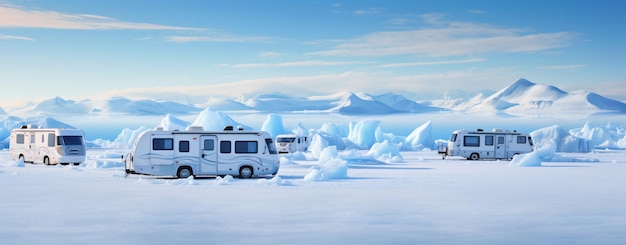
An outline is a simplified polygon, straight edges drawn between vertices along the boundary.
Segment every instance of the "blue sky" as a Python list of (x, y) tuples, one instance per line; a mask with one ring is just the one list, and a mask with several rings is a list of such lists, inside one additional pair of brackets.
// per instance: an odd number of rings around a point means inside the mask
[(279, 92), (298, 96), (321, 95), (344, 91), (373, 93), (395, 92), (419, 100), (501, 89), (521, 77), (537, 83), (554, 85), (565, 90), (589, 90), (617, 100), (626, 100), (626, 79), (622, 73), (626, 59), (624, 17), (626, 2), (622, 1), (384, 1), (221, 1), (122, 0), (107, 1), (59, 0), (47, 1), (25, 0), (0, 0), (0, 77), (2, 93), (0, 106), (58, 96), (74, 100), (115, 95), (160, 98), (179, 98), (185, 95), (225, 95), (233, 97), (250, 96), (258, 93)]

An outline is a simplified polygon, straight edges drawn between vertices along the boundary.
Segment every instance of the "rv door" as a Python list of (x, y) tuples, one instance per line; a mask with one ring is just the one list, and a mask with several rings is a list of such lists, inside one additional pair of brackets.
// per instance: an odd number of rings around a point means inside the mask
[(213, 175), (217, 175), (217, 150), (216, 146), (217, 138), (216, 136), (200, 136), (201, 142), (201, 149), (200, 174)]
[(503, 135), (497, 135), (496, 138), (497, 138), (496, 142), (495, 157), (499, 159), (507, 158), (506, 157), (506, 151), (507, 153), (506, 147), (506, 143), (505, 136)]
[(37, 149), (37, 146), (35, 140), (35, 132), (30, 132), (29, 141), (29, 150), (26, 152), (25, 161), (35, 162), (37, 153), (38, 153), (39, 149)]

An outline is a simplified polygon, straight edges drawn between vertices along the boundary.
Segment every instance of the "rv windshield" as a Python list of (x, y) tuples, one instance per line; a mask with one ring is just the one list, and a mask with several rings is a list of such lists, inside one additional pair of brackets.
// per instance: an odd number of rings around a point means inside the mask
[(277, 142), (280, 143), (293, 143), (295, 139), (295, 137), (283, 138), (282, 136), (281, 138), (277, 138)]
[(456, 140), (457, 134), (452, 134), (450, 141), (453, 142), (457, 141)]
[(277, 151), (274, 144), (273, 145), (273, 140), (270, 138), (266, 138), (265, 141), (271, 155), (272, 154), (277, 154)]
[(83, 143), (82, 136), (58, 136), (57, 141), (59, 146), (60, 145), (83, 145)]

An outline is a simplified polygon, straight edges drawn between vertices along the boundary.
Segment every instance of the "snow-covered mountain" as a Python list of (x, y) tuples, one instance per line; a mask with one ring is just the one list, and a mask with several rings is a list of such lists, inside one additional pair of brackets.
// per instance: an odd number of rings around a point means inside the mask
[(402, 96), (390, 93), (374, 96), (363, 93), (342, 92), (324, 96), (298, 97), (294, 97), (278, 93), (260, 95), (246, 101), (245, 105), (258, 111), (271, 112), (315, 111), (320, 112), (329, 112), (350, 115), (375, 115), (399, 113), (421, 113), (435, 111), (441, 111), (446, 109), (421, 104), (410, 100)]
[[(347, 115), (378, 115), (404, 113), (422, 113), (448, 111), (458, 111), (475, 113), (514, 114), (526, 114), (547, 113), (552, 114), (578, 112), (590, 113), (605, 112), (626, 113), (626, 103), (607, 98), (592, 92), (582, 91), (566, 92), (554, 86), (537, 84), (521, 78), (508, 86), (492, 94), (480, 94), (470, 98), (447, 98), (439, 100), (425, 101), (417, 101), (408, 99), (398, 94), (388, 93), (378, 95), (350, 92), (340, 92), (336, 94), (305, 97), (298, 97), (281, 93), (260, 94), (247, 99), (233, 99), (216, 95), (208, 95), (205, 102), (193, 104), (151, 99), (132, 100), (124, 97), (115, 96), (103, 101), (93, 101), (89, 99), (79, 101), (67, 100), (57, 97), (17, 110), (22, 114), (87, 113), (120, 113), (150, 115), (181, 114), (197, 113), (207, 108), (219, 111), (253, 111), (266, 113), (307, 112), (335, 113)], [(0, 108), (0, 115), (6, 113)]]
[(163, 101), (147, 99), (137, 100), (133, 100), (122, 97), (116, 96), (104, 101), (93, 101), (88, 99), (80, 101), (68, 100), (58, 97), (42, 101), (36, 104), (15, 110), (23, 114), (51, 114), (66, 113), (75, 114), (98, 113), (123, 113), (143, 115), (147, 114), (158, 115), (193, 113), (203, 110), (192, 105), (185, 104), (169, 101)]
[(86, 113), (90, 112), (92, 106), (90, 101), (86, 100), (77, 102), (72, 100), (66, 100), (60, 97), (56, 97), (51, 99), (45, 100), (36, 104), (32, 107), (32, 111), (38, 112), (49, 113)]
[(543, 85), (534, 83), (522, 78), (516, 81), (505, 88), (483, 99), (479, 98), (467, 102), (460, 105), (456, 105), (452, 110), (464, 110), (478, 112), (514, 112), (519, 113), (528, 112), (532, 113), (539, 112), (561, 112), (584, 111), (605, 111), (626, 112), (626, 104), (621, 102), (604, 97), (597, 94), (584, 91), (567, 92), (553, 86)]
[(122, 97), (113, 97), (94, 108), (94, 112), (99, 112), (101, 111), (113, 113), (145, 114), (180, 114), (198, 112), (202, 110), (194, 106), (170, 101), (162, 101), (143, 99), (145, 100), (132, 100)]
[(333, 108), (332, 103), (338, 99), (334, 97), (324, 98), (319, 97), (308, 98), (296, 97), (279, 93), (273, 93), (269, 94), (261, 94), (245, 101), (245, 105), (256, 110), (266, 112), (280, 112), (303, 111), (325, 111)]
[(372, 96), (375, 100), (385, 104), (386, 105), (402, 112), (416, 113), (438, 111), (442, 111), (444, 108), (421, 104), (415, 101), (410, 100), (402, 96), (391, 93), (386, 93), (376, 96)]
[(214, 110), (227, 111), (237, 111), (254, 110), (254, 109), (249, 107), (243, 103), (231, 99), (225, 98), (224, 98), (210, 97), (207, 102), (203, 104), (198, 106), (202, 108), (210, 108)]
[(340, 100), (333, 103), (337, 105), (329, 110), (331, 112), (336, 112), (340, 114), (351, 115), (374, 114), (390, 114), (402, 112), (394, 108), (390, 107), (383, 103), (368, 95), (364, 94), (358, 95), (354, 93), (344, 93)]

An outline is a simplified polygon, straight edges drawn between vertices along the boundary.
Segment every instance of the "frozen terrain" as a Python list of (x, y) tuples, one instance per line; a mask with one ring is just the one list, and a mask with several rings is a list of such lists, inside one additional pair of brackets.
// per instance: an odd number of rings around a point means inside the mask
[(8, 151), (0, 151), (0, 197), (0, 240), (5, 244), (181, 244), (189, 243), (324, 244), (352, 243), (382, 244), (619, 244), (626, 239), (626, 213), (623, 206), (626, 189), (626, 151), (600, 151), (592, 153), (563, 153), (560, 160), (542, 163), (542, 167), (517, 167), (506, 161), (483, 161), (473, 162), (460, 159), (442, 159), (433, 151), (402, 152), (404, 161), (399, 163), (349, 162), (345, 178), (316, 181), (304, 179), (319, 162), (284, 158), (278, 176), (271, 178), (245, 179), (221, 178), (195, 179), (159, 179), (142, 176), (125, 176), (119, 156), (126, 151), (114, 149), (90, 149), (87, 162), (79, 166), (50, 166), (23, 164), (8, 160)]

